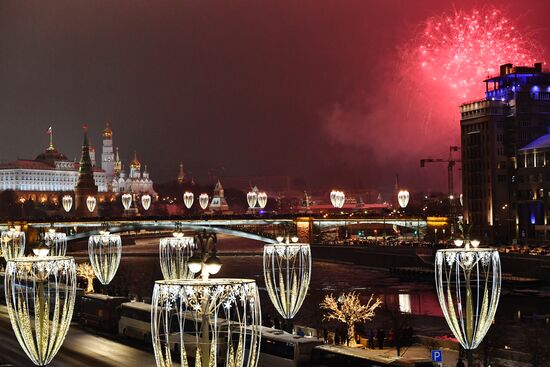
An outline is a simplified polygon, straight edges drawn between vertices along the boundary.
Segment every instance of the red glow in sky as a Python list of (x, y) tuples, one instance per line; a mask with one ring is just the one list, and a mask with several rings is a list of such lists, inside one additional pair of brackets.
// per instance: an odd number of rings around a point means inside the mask
[(540, 61), (540, 49), (523, 30), (518, 29), (512, 20), (495, 8), (474, 9), (470, 12), (462, 11), (456, 11), (427, 19), (416, 41), (411, 46), (424, 76), (452, 91), (460, 102), (484, 96), (482, 80), (488, 76), (498, 73), (499, 65), (509, 63), (516, 65), (530, 65)]

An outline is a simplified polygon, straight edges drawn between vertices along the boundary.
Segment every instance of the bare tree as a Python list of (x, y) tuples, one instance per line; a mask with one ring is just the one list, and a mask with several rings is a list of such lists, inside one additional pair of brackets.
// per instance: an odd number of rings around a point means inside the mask
[(378, 308), (382, 303), (381, 298), (375, 298), (373, 293), (366, 305), (362, 305), (358, 294), (354, 292), (340, 295), (342, 296), (336, 298), (331, 294), (325, 296), (324, 300), (321, 302), (320, 307), (328, 311), (323, 318), (325, 320), (336, 320), (345, 323), (347, 327), (347, 345), (355, 336), (355, 325), (357, 322), (370, 320), (374, 317), (376, 308)]
[(77, 274), (78, 276), (83, 278), (86, 279), (87, 285), (87, 287), (85, 293), (94, 293), (94, 289), (93, 282), (96, 277), (92, 267), (89, 263), (85, 262), (87, 263), (81, 263), (77, 265), (77, 270), (76, 268)]

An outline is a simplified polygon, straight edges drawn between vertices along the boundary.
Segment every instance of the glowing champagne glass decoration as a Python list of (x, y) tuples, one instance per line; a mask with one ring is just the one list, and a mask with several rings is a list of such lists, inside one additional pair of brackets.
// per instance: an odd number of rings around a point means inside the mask
[(122, 245), (120, 236), (111, 234), (107, 231), (101, 231), (100, 235), (93, 235), (89, 237), (88, 248), (89, 259), (95, 274), (101, 283), (101, 284), (105, 285), (109, 284), (115, 275), (119, 266), (122, 249)]
[(290, 244), (288, 237), (285, 244), (281, 241), (276, 244), (264, 244), (263, 263), (264, 278), (269, 297), (277, 310), (282, 317), (288, 320), (292, 319), (299, 310), (307, 294), (309, 286), (311, 274), (311, 256), (310, 245), (305, 243), (297, 243), (298, 238), (292, 239), (297, 241)]
[(53, 228), (49, 229), (44, 235), (44, 239), (45, 243), (49, 248), (49, 256), (65, 256), (67, 247), (67, 237), (65, 233), (56, 232)]
[[(454, 241), (456, 248), (437, 250), (435, 260), (435, 276), (437, 293), (440, 305), (446, 320), (455, 337), (467, 352), (469, 362), (467, 366), (472, 366), (472, 350), (479, 346), (489, 329), (493, 321), (499, 301), (501, 285), (501, 265), (498, 251), (493, 248), (479, 248), (479, 241), (463, 241), (459, 239)], [(464, 248), (460, 247), (465, 244)]]
[(265, 208), (267, 204), (267, 200), (268, 198), (266, 193), (264, 192), (260, 192), (257, 197), (258, 200), (258, 204), (261, 209), (263, 209)]
[(253, 208), (256, 206), (258, 199), (258, 195), (255, 191), (251, 191), (247, 193), (247, 202), (249, 206), (249, 208)]
[(128, 193), (124, 194), (123, 194), (121, 198), (123, 206), (125, 210), (129, 210), (131, 206), (132, 202), (132, 195)]
[(23, 256), (25, 247), (25, 232), (21, 231), (20, 226), (16, 226), (11, 228), (7, 231), (1, 231), (0, 237), (2, 253), (6, 261)]
[(199, 203), (200, 207), (204, 210), (208, 207), (209, 202), (209, 198), (208, 194), (204, 193), (201, 193), (199, 197)]
[(13, 330), (20, 345), (26, 354), (35, 365), (42, 366), (48, 365), (55, 356), (62, 345), (70, 325), (74, 308), (76, 291), (76, 269), (74, 259), (70, 257), (25, 257), (9, 260), (6, 267), (5, 280), (5, 292), (7, 309)]
[(342, 208), (345, 202), (345, 196), (344, 192), (337, 190), (332, 190), (330, 194), (330, 201), (334, 208)]
[(149, 194), (145, 194), (141, 196), (141, 200), (142, 206), (146, 211), (149, 210), (151, 204), (151, 200), (152, 200), (150, 195)]
[(97, 201), (95, 197), (93, 196), (88, 196), (86, 201), (87, 207), (87, 209), (90, 211), (88, 212), (93, 212), (95, 209)]
[(62, 198), (62, 205), (65, 211), (68, 212), (71, 210), (73, 204), (73, 200), (72, 196), (68, 195), (64, 195)]
[(406, 208), (409, 202), (410, 193), (406, 190), (400, 190), (398, 193), (398, 202), (401, 208)]
[(188, 191), (186, 191), (183, 196), (184, 202), (185, 205), (187, 209), (190, 209), (192, 207), (194, 200), (194, 195), (192, 192)]
[[(156, 363), (158, 367), (174, 366), (174, 362), (181, 366), (253, 367), (257, 366), (260, 349), (261, 327), (261, 313), (258, 289), (254, 280), (244, 279), (220, 279), (172, 280), (162, 280), (155, 283), (153, 294), (151, 316), (151, 329)], [(171, 349), (175, 343), (177, 360), (173, 362)]]
[(165, 280), (176, 279), (190, 279), (194, 278), (194, 273), (191, 272), (188, 267), (188, 261), (191, 256), (193, 256), (194, 244), (194, 238), (189, 236), (184, 236), (183, 232), (174, 232), (173, 237), (161, 238), (159, 246), (160, 263), (162, 273)]

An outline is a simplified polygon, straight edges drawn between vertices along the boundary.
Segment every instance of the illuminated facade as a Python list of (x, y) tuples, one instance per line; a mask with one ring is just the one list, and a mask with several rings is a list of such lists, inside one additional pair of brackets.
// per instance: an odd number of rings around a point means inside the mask
[(542, 242), (550, 239), (550, 231), (547, 227), (548, 207), (548, 198), (544, 192), (550, 188), (550, 175), (546, 174), (546, 144), (543, 136), (547, 136), (550, 126), (550, 73), (542, 70), (542, 64), (536, 64), (532, 67), (515, 67), (511, 64), (501, 65), (499, 75), (485, 80), (486, 90), (486, 99), (461, 105), (462, 172), (464, 201), (464, 221), (471, 226), (471, 235), (480, 238), (485, 242), (510, 243), (515, 239), (519, 241)]
[(141, 164), (137, 157), (137, 155), (134, 151), (134, 158), (130, 164), (130, 171), (129, 176), (122, 170), (115, 176), (111, 184), (113, 193), (126, 193), (143, 194), (156, 195), (153, 186), (153, 181), (151, 180), (146, 165), (142, 173), (141, 168)]

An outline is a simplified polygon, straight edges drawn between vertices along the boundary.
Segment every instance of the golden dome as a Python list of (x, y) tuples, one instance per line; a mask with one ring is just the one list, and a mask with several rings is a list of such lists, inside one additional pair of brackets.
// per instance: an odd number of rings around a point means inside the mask
[(104, 139), (112, 139), (112, 130), (110, 129), (110, 125), (108, 122), (106, 125), (106, 128), (104, 129), (102, 134)]
[(134, 152), (134, 157), (131, 163), (130, 164), (130, 168), (140, 169), (141, 168), (141, 164), (137, 158), (137, 155), (135, 151)]

